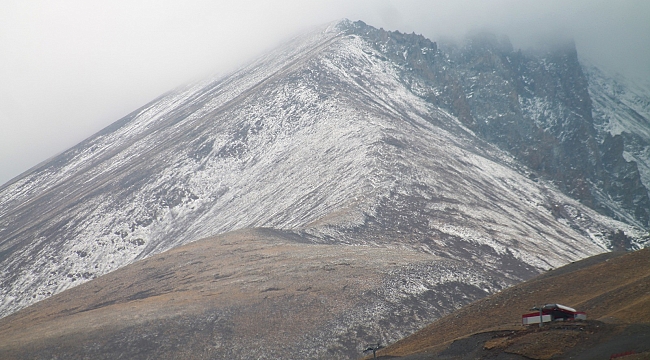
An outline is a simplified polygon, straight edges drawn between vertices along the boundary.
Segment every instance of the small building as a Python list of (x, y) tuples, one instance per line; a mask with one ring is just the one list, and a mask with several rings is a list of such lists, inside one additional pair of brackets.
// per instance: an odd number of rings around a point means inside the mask
[(572, 320), (586, 320), (586, 312), (580, 312), (570, 307), (559, 304), (546, 304), (538, 311), (522, 315), (522, 325), (540, 324), (540, 311), (541, 313), (541, 322), (561, 321)]

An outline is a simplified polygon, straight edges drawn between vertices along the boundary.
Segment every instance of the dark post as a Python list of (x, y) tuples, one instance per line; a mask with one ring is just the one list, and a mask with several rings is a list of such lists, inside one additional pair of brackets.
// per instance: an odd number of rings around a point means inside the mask
[(365, 353), (371, 351), (373, 352), (373, 358), (376, 358), (376, 351), (384, 347), (379, 344), (381, 343), (376, 343), (378, 344), (371, 344), (367, 345), (367, 348), (362, 352)]
[(539, 326), (541, 329), (543, 322), (543, 306), (538, 307), (536, 306), (531, 309), (531, 310), (536, 311), (534, 310), (539, 310), (540, 321)]

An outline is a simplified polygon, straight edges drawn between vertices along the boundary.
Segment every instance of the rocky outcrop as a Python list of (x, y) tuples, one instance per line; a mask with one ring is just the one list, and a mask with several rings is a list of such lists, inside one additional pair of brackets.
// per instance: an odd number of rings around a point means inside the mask
[[(418, 35), (410, 35), (378, 30), (357, 21), (352, 31), (370, 38), (381, 53), (400, 64), (403, 78), (412, 91), (436, 106), (442, 107), (460, 119), (463, 124), (487, 141), (511, 153), (538, 175), (551, 180), (567, 194), (603, 213), (621, 220), (648, 227), (650, 219), (650, 201), (647, 188), (641, 182), (636, 163), (627, 161), (621, 151), (615, 154), (609, 150), (606, 154), (601, 151), (603, 140), (595, 126), (588, 80), (579, 61), (574, 42), (570, 42), (528, 52), (515, 51), (507, 38), (499, 39), (491, 34), (477, 34), (469, 37), (463, 45), (449, 44), (440, 47)], [(625, 177), (625, 186), (620, 182)]]

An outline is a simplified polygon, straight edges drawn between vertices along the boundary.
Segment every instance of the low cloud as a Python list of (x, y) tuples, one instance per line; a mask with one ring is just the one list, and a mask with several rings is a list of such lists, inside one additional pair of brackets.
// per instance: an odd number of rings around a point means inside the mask
[(457, 1), (389, 0), (334, 1), (312, 0), (263, 1), (259, 0), (227, 1), (190, 0), (186, 1), (121, 0), (103, 1), (62, 0), (56, 1), (10, 0), (0, 5), (0, 79), (0, 180), (2, 184), (38, 163), (70, 147), (164, 92), (189, 81), (214, 73), (226, 73), (291, 36), (316, 25), (342, 18), (361, 20), (376, 27), (418, 33), (435, 40), (442, 38), (460, 39), (474, 28), (508, 35), (515, 47), (527, 48), (546, 37), (574, 38), (580, 55), (606, 68), (637, 79), (650, 79), (650, 2), (643, 0), (591, 1), (461, 0)]

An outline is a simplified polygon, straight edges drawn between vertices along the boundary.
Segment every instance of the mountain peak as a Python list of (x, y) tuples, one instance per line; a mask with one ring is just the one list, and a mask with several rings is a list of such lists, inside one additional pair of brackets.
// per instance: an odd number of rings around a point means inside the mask
[[(426, 316), (408, 315), (408, 329), (413, 330), (435, 315), (528, 278), (544, 270), (612, 249), (612, 240), (636, 249), (647, 243), (647, 191), (642, 183), (628, 192), (622, 182), (641, 178), (619, 147), (600, 148), (599, 130), (593, 127), (586, 78), (580, 69), (521, 54), (438, 49), (436, 43), (419, 35), (387, 31), (345, 19), (296, 38), (226, 77), (206, 80), (171, 91), (0, 190), (0, 314), (4, 316), (37, 301), (130, 264), (202, 238), (254, 228), (274, 229), (303, 244), (369, 248), (388, 259), (399, 249), (414, 252), (430, 261), (392, 269), (406, 280), (404, 284), (385, 274), (381, 290), (401, 312), (410, 303), (447, 304)], [(445, 298), (445, 289), (456, 285), (473, 296)], [(385, 318), (378, 318), (368, 327), (376, 329)], [(613, 152), (604, 163), (602, 151)], [(399, 334), (387, 332), (386, 339), (393, 339)], [(439, 260), (450, 266), (437, 269)], [(618, 241), (621, 232), (628, 240)]]

